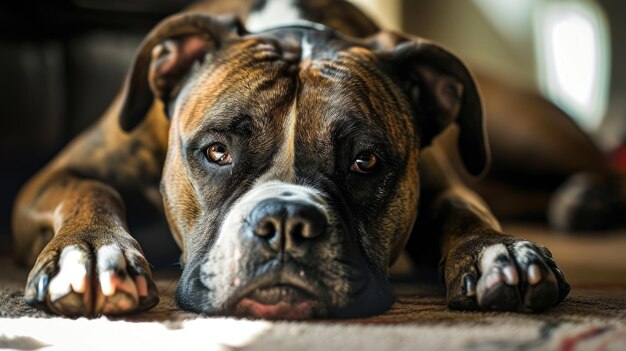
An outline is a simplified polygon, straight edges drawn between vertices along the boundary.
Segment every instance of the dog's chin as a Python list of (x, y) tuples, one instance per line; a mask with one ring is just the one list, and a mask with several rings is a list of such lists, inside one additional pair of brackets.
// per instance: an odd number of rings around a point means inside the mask
[(236, 305), (234, 309), (234, 315), (239, 317), (268, 319), (279, 320), (301, 320), (310, 319), (323, 316), (324, 306), (316, 296), (298, 287), (287, 285), (275, 285), (255, 289), (240, 300)]

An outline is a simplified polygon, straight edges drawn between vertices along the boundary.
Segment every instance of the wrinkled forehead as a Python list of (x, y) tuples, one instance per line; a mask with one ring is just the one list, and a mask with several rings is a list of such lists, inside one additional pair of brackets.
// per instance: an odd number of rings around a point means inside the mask
[[(368, 49), (356, 45), (336, 52), (331, 56), (316, 58), (302, 62), (298, 77), (300, 88), (298, 98), (300, 120), (312, 123), (317, 122), (322, 130), (334, 131), (344, 135), (352, 132), (365, 133), (372, 137), (382, 138), (399, 147), (404, 146), (412, 137), (413, 127), (411, 110), (400, 89), (388, 75), (375, 55)], [(406, 138), (410, 134), (411, 138)]]
[(297, 111), (297, 123), (302, 127), (329, 132), (343, 128), (362, 128), (394, 140), (398, 146), (407, 142), (406, 133), (413, 130), (412, 113), (400, 90), (386, 73), (376, 55), (369, 49), (358, 44), (315, 31), (300, 30), (249, 36), (228, 44), (220, 51), (207, 57), (204, 64), (196, 68), (181, 94), (178, 111), (182, 133), (189, 135), (217, 125), (230, 125), (243, 115), (251, 117), (253, 124), (280, 126), (287, 116)]
[(179, 94), (174, 112), (181, 134), (190, 135), (211, 127), (228, 125), (234, 119), (242, 115), (254, 117), (254, 123), (266, 121), (266, 117), (279, 115), (285, 112), (296, 91), (296, 80), (292, 71), (296, 68), (293, 63), (283, 58), (273, 42), (254, 38), (234, 41), (215, 53), (209, 54), (203, 63), (193, 68), (186, 83)]

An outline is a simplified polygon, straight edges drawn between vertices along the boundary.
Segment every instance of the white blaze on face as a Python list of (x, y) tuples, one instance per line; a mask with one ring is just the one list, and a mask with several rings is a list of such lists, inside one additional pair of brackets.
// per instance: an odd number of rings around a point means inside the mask
[(267, 0), (263, 8), (259, 11), (250, 13), (250, 14), (245, 24), (247, 29), (252, 32), (259, 32), (267, 29), (290, 24), (302, 19), (302, 15), (299, 8), (294, 5), (295, 0)]
[(275, 142), (279, 143), (279, 148), (273, 158), (270, 170), (256, 179), (255, 184), (260, 185), (269, 182), (280, 181), (286, 183), (290, 183), (294, 182), (296, 175), (295, 165), (296, 129), (298, 113), (297, 106), (297, 96), (293, 102), (283, 121), (283, 134), (282, 139)]
[(284, 149), (279, 158), (283, 163), (282, 167), (286, 172), (285, 176), (287, 181), (293, 181), (295, 178), (295, 148), (297, 113), (297, 99), (295, 99), (291, 107), (289, 114), (285, 123), (285, 136)]

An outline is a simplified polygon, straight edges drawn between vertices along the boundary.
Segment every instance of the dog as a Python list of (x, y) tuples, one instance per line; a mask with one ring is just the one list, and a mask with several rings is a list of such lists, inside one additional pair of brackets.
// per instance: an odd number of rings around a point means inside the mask
[[(384, 313), (395, 300), (388, 278), (389, 267), (404, 249), (418, 259), (423, 252), (438, 259), (450, 309), (536, 312), (555, 306), (566, 297), (571, 289), (547, 248), (505, 233), (483, 200), (463, 183), (459, 171), (478, 177), (485, 173), (490, 163), (481, 96), (473, 75), (459, 58), (432, 41), (379, 29), (369, 18), (345, 1), (239, 1), (217, 0), (200, 4), (160, 22), (141, 44), (123, 89), (96, 125), (84, 132), (22, 189), (15, 203), (13, 226), (16, 257), (32, 267), (24, 290), (27, 304), (65, 316), (120, 315), (148, 310), (158, 303), (158, 293), (142, 250), (127, 228), (123, 192), (137, 189), (162, 207), (180, 251), (183, 269), (176, 292), (176, 302), (186, 310), (212, 315), (276, 319), (357, 318)], [(460, 171), (438, 141), (441, 134), (453, 134), (454, 152), (464, 170)]]

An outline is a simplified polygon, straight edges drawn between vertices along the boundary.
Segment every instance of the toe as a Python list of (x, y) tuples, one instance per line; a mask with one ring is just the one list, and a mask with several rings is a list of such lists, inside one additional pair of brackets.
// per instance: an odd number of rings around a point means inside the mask
[[(89, 253), (76, 246), (67, 246), (61, 253), (59, 260), (59, 270), (55, 277), (51, 280), (48, 288), (49, 300), (53, 302), (61, 298), (71, 292), (82, 293), (85, 291), (85, 284), (90, 266)], [(75, 291), (73, 287), (77, 287), (80, 291)]]
[(512, 244), (511, 251), (519, 268), (523, 273), (522, 286), (523, 294), (523, 310), (530, 312), (545, 310), (559, 302), (559, 284), (556, 276), (553, 270), (547, 265), (546, 260), (552, 260), (549, 256), (543, 255), (544, 250), (532, 243), (525, 241)]
[(505, 245), (501, 244), (496, 244), (486, 247), (479, 256), (479, 264), (481, 275), (477, 285), (477, 302), (482, 309), (495, 310), (507, 310), (511, 311), (516, 310), (521, 301), (518, 288), (520, 279), (517, 269)]
[(455, 281), (448, 289), (448, 304), (451, 309), (466, 310), (477, 310), (478, 306), (476, 301), (477, 277), (474, 269), (469, 269), (469, 272), (462, 275), (458, 278)]
[(134, 279), (128, 274), (127, 267), (127, 261), (122, 251), (118, 246), (112, 245), (106, 245), (99, 248), (97, 252), (98, 261), (97, 264), (99, 287), (96, 294), (95, 313), (108, 315), (129, 313), (135, 310), (139, 303), (139, 293)]
[(555, 275), (545, 264), (538, 263), (534, 263), (527, 267), (527, 284), (525, 288), (524, 301), (524, 306), (526, 310), (534, 312), (541, 311), (553, 306), (559, 302), (559, 287)]
[(518, 291), (517, 286), (509, 284), (511, 278), (507, 278), (507, 275), (503, 273), (503, 268), (496, 266), (482, 276), (478, 283), (477, 290), (477, 299), (479, 306), (483, 309), (502, 311), (515, 311), (520, 302), (519, 292)]
[(143, 274), (143, 270), (139, 269), (140, 273), (134, 277), (135, 283), (139, 297), (139, 305), (137, 308), (138, 311), (144, 311), (149, 309), (155, 306), (159, 301), (158, 292), (156, 286), (148, 274), (144, 273)]
[(489, 289), (482, 292), (478, 295), (478, 304), (484, 309), (498, 311), (515, 311), (518, 307), (520, 298), (517, 289), (502, 282)]
[[(91, 263), (89, 252), (75, 244), (64, 248), (61, 252), (58, 262), (58, 272), (49, 282), (46, 294), (47, 296), (46, 301), (49, 308), (56, 313), (66, 315), (84, 315), (90, 313), (91, 299), (91, 295), (88, 290), (88, 282)], [(44, 292), (40, 289), (39, 299)]]
[(68, 316), (81, 316), (90, 315), (90, 299), (87, 295), (73, 292), (74, 291), (70, 291), (70, 292), (60, 297), (53, 301), (48, 301), (48, 306), (50, 310), (58, 314)]

